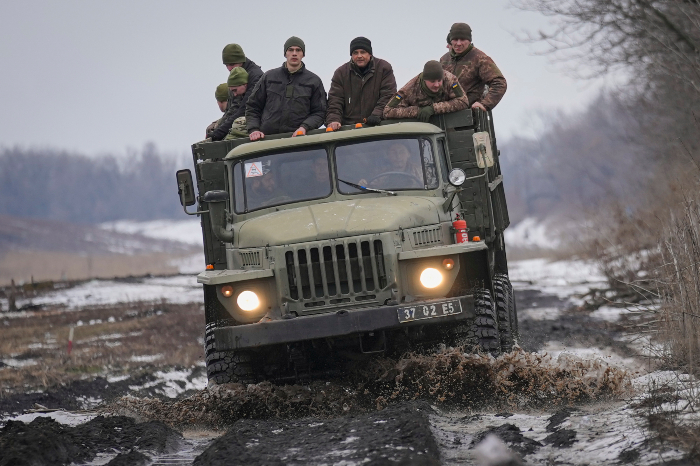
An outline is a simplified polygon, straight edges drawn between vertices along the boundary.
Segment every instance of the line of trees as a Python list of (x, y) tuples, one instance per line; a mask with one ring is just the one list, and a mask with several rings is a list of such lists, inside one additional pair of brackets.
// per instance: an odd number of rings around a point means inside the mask
[(147, 144), (141, 152), (122, 157), (107, 156), (91, 157), (54, 150), (47, 150), (12, 148), (0, 148), (0, 214), (57, 220), (79, 223), (96, 223), (121, 219), (149, 220), (163, 218), (178, 218), (181, 213), (174, 173), (176, 169), (185, 166), (186, 162), (159, 153), (153, 144)]

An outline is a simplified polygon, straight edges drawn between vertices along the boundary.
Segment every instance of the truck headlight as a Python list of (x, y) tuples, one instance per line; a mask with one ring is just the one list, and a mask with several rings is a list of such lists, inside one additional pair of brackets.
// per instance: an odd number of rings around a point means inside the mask
[(427, 268), (422, 271), (420, 277), (420, 281), (423, 286), (427, 288), (432, 289), (437, 287), (443, 282), (443, 277), (441, 272), (434, 268)]
[(248, 290), (242, 292), (238, 295), (237, 302), (239, 308), (245, 311), (252, 311), (257, 309), (260, 305), (260, 300), (255, 292)]

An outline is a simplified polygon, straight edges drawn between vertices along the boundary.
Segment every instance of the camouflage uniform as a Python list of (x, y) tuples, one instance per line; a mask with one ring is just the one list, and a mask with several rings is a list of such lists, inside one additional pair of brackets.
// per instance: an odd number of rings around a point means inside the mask
[(247, 138), (248, 134), (246, 126), (246, 120), (245, 115), (234, 120), (232, 126), (224, 140), (229, 140), (241, 138)]
[(420, 107), (432, 105), (435, 114), (449, 113), (468, 108), (469, 102), (456, 77), (449, 72), (445, 72), (442, 87), (436, 97), (429, 96), (421, 86), (422, 73), (415, 77), (399, 90), (396, 96), (392, 98), (385, 108), (383, 114), (385, 119), (417, 118)]
[[(441, 57), (440, 62), (444, 70), (457, 76), (462, 87), (467, 94), (470, 106), (479, 101), (488, 110), (492, 110), (500, 101), (506, 92), (507, 84), (503, 75), (492, 59), (482, 51), (471, 45), (460, 55), (455, 55), (452, 50)], [(483, 96), (486, 84), (489, 91)]]

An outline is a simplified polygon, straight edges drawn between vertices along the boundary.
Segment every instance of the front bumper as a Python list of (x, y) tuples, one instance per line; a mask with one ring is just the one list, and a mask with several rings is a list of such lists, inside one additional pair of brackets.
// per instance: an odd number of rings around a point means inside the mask
[(473, 295), (466, 295), (449, 299), (459, 299), (462, 306), (462, 313), (409, 322), (400, 323), (398, 317), (398, 309), (417, 304), (426, 304), (442, 302), (446, 299), (423, 301), (416, 303), (357, 310), (342, 310), (338, 312), (244, 325), (218, 328), (214, 331), (217, 350), (232, 350), (326, 338), (346, 336), (354, 334), (404, 328), (419, 325), (438, 325), (475, 318)]

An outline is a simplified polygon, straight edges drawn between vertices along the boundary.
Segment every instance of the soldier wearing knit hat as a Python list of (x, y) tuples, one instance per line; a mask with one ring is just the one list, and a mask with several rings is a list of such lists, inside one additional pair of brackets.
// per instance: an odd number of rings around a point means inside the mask
[(472, 29), (467, 23), (453, 23), (448, 34), (449, 50), (440, 60), (442, 67), (447, 71), (459, 77), (459, 82), (466, 93), (472, 108), (478, 108), (485, 111), (493, 109), (500, 101), (505, 93), (507, 88), (506, 80), (500, 70), (489, 56), (475, 47), (472, 42)]
[[(223, 83), (218, 85), (215, 91), (215, 98), (218, 106), (221, 112), (224, 113), (227, 111), (229, 95), (229, 88), (227, 83)], [(216, 128), (220, 123), (222, 119), (218, 119), (210, 124), (207, 128), (205, 134), (207, 135), (204, 137), (209, 137), (210, 132)]]
[(439, 62), (433, 60), (426, 63), (422, 73), (415, 77), (399, 90), (395, 97), (391, 99), (384, 110), (384, 118), (391, 119), (412, 118), (425, 122), (429, 122), (432, 115), (459, 111), (468, 107), (469, 102), (458, 81), (457, 77), (443, 69)]
[(224, 64), (229, 72), (236, 69), (241, 69), (247, 72), (247, 86), (237, 86), (245, 89), (242, 94), (229, 93), (229, 97), (226, 113), (217, 126), (207, 135), (214, 141), (223, 140), (229, 132), (235, 120), (239, 119), (245, 115), (245, 110), (247, 101), (253, 89), (263, 74), (262, 69), (253, 61), (247, 58), (241, 46), (237, 44), (233, 43), (225, 46), (222, 52), (222, 60)]
[(365, 123), (371, 127), (380, 124), (384, 108), (387, 103), (396, 92), (396, 83), (392, 67), (387, 61), (374, 57), (370, 40), (364, 37), (357, 37), (350, 42), (350, 50), (351, 60), (337, 68), (332, 78), (328, 101), (328, 111), (326, 117), (326, 126), (333, 130), (339, 129), (341, 125)]
[(246, 122), (250, 140), (254, 141), (264, 138), (266, 134), (275, 134), (292, 132), (292, 136), (305, 135), (308, 130), (319, 128), (323, 123), (326, 112), (326, 94), (321, 79), (306, 68), (302, 60), (305, 55), (305, 44), (300, 38), (293, 36), (284, 43), (285, 62), (281, 67), (267, 71), (255, 87), (248, 101), (246, 109)]

